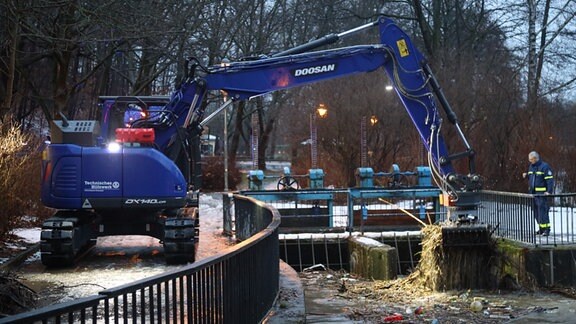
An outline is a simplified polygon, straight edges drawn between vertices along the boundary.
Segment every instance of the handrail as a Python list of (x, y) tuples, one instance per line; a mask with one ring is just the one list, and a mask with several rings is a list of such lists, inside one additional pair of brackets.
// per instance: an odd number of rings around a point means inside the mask
[[(280, 224), (280, 215), (276, 209), (252, 198), (240, 195), (233, 195), (237, 217), (244, 217), (240, 223), (247, 225), (253, 233), (249, 238), (215, 255), (186, 266), (121, 286), (100, 291), (98, 295), (49, 306), (0, 319), (0, 323), (65, 322), (80, 323), (101, 321), (108, 322), (117, 322), (120, 317), (125, 321), (138, 319), (143, 322), (199, 322), (222, 323), (255, 323), (263, 320), (273, 305), (279, 290), (279, 257), (278, 228)], [(238, 269), (250, 269), (242, 271)]]

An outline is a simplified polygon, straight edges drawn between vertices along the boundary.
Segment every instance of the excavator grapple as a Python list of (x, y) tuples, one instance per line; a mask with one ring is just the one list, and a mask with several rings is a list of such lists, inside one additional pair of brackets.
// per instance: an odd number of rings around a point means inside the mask
[(442, 225), (442, 243), (444, 247), (461, 247), (484, 246), (490, 245), (491, 233), (490, 227), (485, 224), (467, 224), (463, 225)]
[(491, 231), (489, 226), (478, 221), (477, 213), (480, 203), (478, 192), (474, 191), (468, 192), (460, 192), (453, 196), (447, 195), (443, 195), (440, 200), (447, 210), (447, 220), (441, 224), (442, 232), (442, 243), (444, 247), (461, 247), (484, 246), (490, 245)]

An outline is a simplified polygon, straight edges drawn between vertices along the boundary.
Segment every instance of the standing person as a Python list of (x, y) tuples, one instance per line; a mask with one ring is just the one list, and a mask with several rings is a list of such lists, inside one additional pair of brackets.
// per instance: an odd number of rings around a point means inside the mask
[(539, 230), (535, 233), (538, 235), (548, 236), (550, 232), (549, 207), (546, 195), (553, 194), (554, 181), (552, 169), (547, 163), (541, 160), (539, 154), (535, 151), (531, 151), (528, 156), (528, 159), (530, 163), (529, 169), (527, 173), (523, 173), (524, 178), (528, 177), (529, 193), (536, 195), (534, 198), (534, 216), (539, 225)]

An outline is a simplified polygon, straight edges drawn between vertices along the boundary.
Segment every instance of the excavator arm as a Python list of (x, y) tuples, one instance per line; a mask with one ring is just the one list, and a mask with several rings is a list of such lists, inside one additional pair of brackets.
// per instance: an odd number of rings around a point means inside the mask
[[(166, 108), (178, 116), (178, 124), (194, 133), (199, 134), (203, 126), (214, 116), (234, 101), (250, 99), (268, 93), (355, 74), (370, 72), (383, 68), (416, 128), (428, 153), (429, 164), (437, 184), (455, 200), (460, 192), (477, 191), (481, 186), (480, 177), (475, 174), (474, 153), (460, 128), (456, 115), (450, 106), (424, 57), (414, 45), (409, 37), (391, 20), (381, 16), (376, 21), (337, 35), (333, 34), (286, 51), (255, 59), (229, 63), (203, 68), (195, 64), (191, 70), (202, 72), (191, 74), (175, 94)], [(365, 29), (378, 27), (380, 38), (380, 44), (345, 47), (327, 50), (313, 51), (315, 49), (338, 41)], [(438, 106), (442, 107), (448, 120), (456, 129), (465, 151), (452, 154), (448, 151), (441, 133), (443, 122)], [(202, 102), (206, 93), (214, 90), (225, 91), (230, 100), (209, 116), (204, 116), (206, 105)], [(157, 132), (157, 142), (162, 149), (172, 141), (173, 131), (166, 128)], [(452, 161), (467, 157), (469, 169), (467, 174), (462, 175), (455, 172)]]
[[(186, 262), (194, 260), (198, 239), (197, 190), (201, 188), (200, 155), (200, 137), (204, 125), (232, 102), (257, 97), (268, 93), (355, 74), (371, 72), (383, 68), (420, 135), (428, 154), (428, 164), (436, 183), (449, 198), (448, 210), (465, 219), (477, 210), (480, 179), (474, 172), (474, 153), (461, 131), (456, 117), (425, 60), (404, 32), (390, 20), (382, 17), (376, 21), (339, 34), (333, 34), (276, 54), (204, 68), (194, 60), (186, 79), (171, 97), (104, 97), (102, 104), (101, 133), (97, 121), (55, 121), (51, 130), (53, 143), (47, 146), (42, 163), (42, 200), (45, 205), (57, 209), (56, 214), (43, 223), (41, 254), (44, 265), (72, 264), (81, 250), (94, 243), (97, 237), (111, 235), (150, 235), (163, 241), (167, 262)], [(345, 47), (327, 50), (315, 50), (373, 26), (379, 29), (380, 44)], [(451, 155), (440, 133), (444, 124), (439, 107), (443, 108), (448, 121), (456, 128), (465, 150)], [(212, 91), (224, 91), (229, 99), (209, 116), (205, 116), (207, 94)], [(443, 229), (444, 240), (454, 245), (470, 241), (470, 230), (451, 232)], [(467, 157), (470, 167), (467, 174), (456, 174), (452, 161)], [(477, 233), (478, 238), (485, 238), (487, 231), (482, 228)], [(465, 236), (461, 241), (460, 232)]]

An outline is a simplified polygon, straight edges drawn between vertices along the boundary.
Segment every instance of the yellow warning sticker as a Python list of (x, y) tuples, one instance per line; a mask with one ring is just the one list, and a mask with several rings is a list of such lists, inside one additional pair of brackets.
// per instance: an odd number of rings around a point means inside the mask
[(406, 42), (404, 39), (401, 39), (397, 41), (397, 46), (401, 57), (405, 57), (409, 55), (410, 55)]

